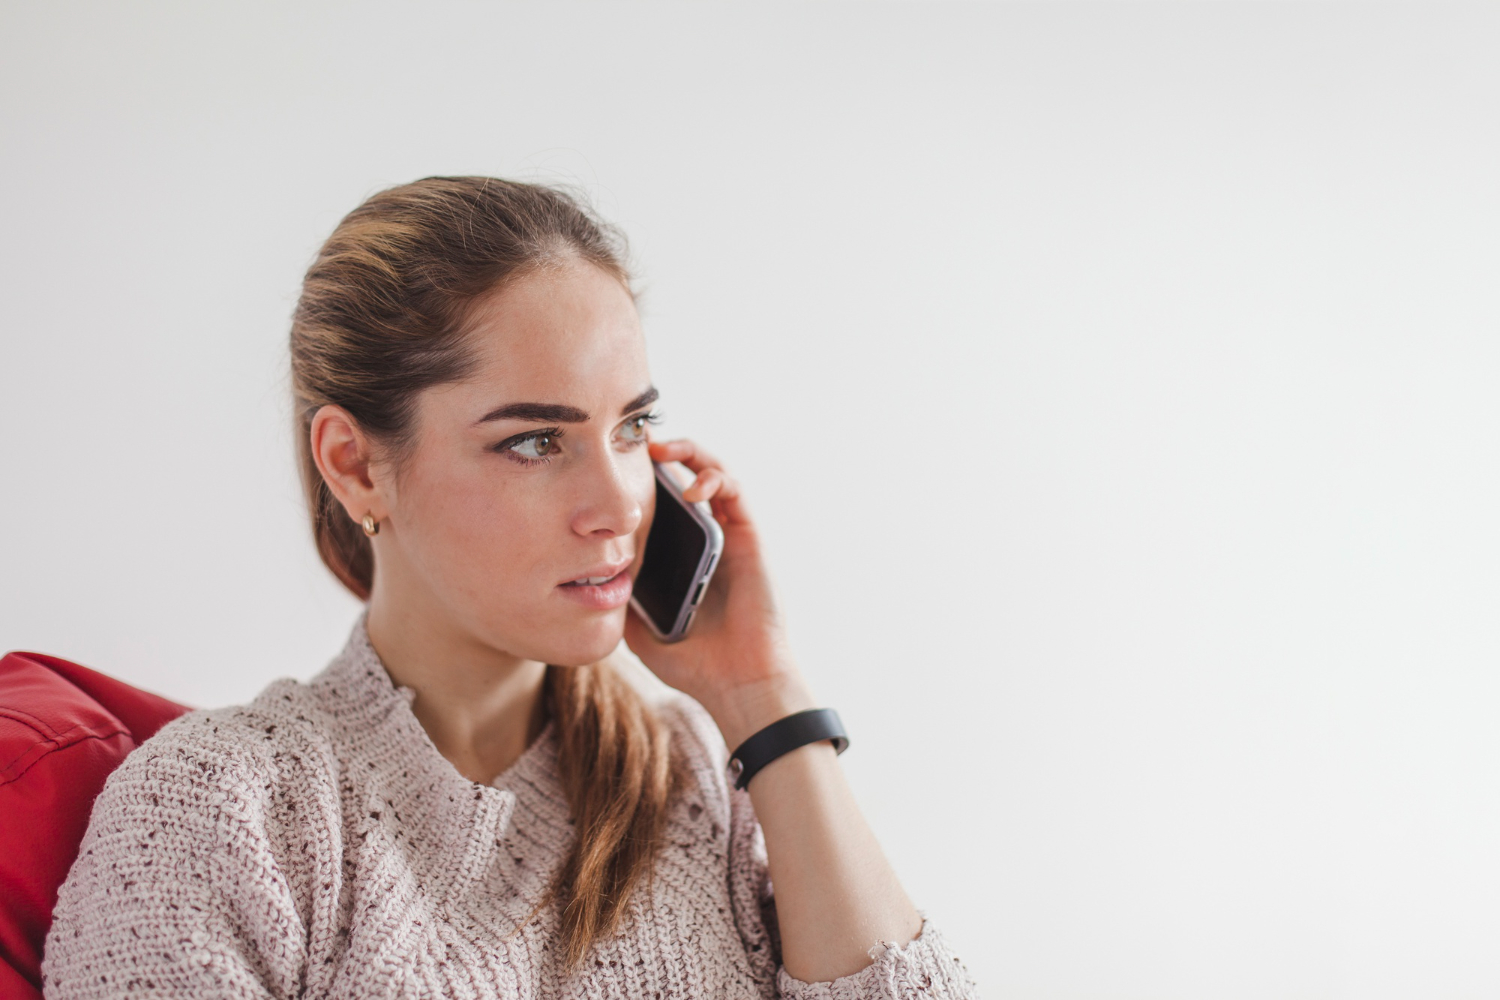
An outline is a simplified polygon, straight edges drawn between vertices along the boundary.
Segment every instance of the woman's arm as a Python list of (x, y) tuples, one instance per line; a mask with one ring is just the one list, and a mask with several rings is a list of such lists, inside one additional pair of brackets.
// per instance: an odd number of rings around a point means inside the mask
[[(917, 935), (923, 924), (860, 811), (831, 744), (822, 741), (787, 753), (761, 769), (747, 787), (764, 835), (782, 945), (783, 962), (790, 976), (809, 982), (827, 981), (854, 973), (871, 964), (870, 949), (879, 942), (907, 943)], [(727, 692), (723, 702), (706, 706), (732, 749), (759, 729), (795, 712), (818, 706), (797, 677), (789, 676)]]
[[(821, 982), (855, 973), (871, 964), (871, 950), (881, 942), (908, 943), (923, 925), (860, 812), (830, 743), (805, 746), (770, 763), (753, 778), (748, 787), (765, 839), (786, 972), (800, 981)], [(817, 706), (789, 653), (762, 562), (754, 527), (736, 485), (710, 456), (687, 441), (651, 445), (655, 461), (679, 461), (699, 475), (685, 495), (688, 500), (709, 500), (726, 536), (720, 568), (700, 609), (693, 636), (678, 645), (661, 645), (632, 617), (627, 624), (626, 639), (645, 663), (669, 684), (690, 694), (709, 711), (731, 749), (762, 727), (797, 711)]]

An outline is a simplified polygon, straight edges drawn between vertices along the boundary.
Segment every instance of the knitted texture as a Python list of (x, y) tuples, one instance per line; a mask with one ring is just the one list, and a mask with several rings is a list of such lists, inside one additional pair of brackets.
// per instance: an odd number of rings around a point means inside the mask
[(173, 722), (128, 757), (101, 792), (77, 860), (59, 896), (42, 968), (48, 998), (534, 997), (607, 998), (749, 997), (826, 998), (971, 997), (975, 987), (929, 921), (913, 942), (876, 944), (872, 966), (831, 983), (800, 983), (781, 969), (764, 842), (747, 793), (731, 789), (725, 748), (714, 722), (696, 702), (680, 694), (658, 705), (691, 780), (673, 802), (653, 875), (633, 897), (618, 932), (599, 942), (581, 969), (564, 972), (555, 902), (527, 921), (567, 856), (575, 835), (559, 778), (557, 737), (551, 723), (511, 767), (488, 786), (467, 781), (434, 747), (411, 710), (413, 691), (396, 688), (368, 642), (361, 618), (342, 654), (312, 682), (276, 681), (248, 706), (189, 714)]

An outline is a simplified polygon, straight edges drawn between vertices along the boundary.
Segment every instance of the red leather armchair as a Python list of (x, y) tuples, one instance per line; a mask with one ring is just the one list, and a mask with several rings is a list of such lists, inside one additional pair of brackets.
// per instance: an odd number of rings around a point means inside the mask
[(108, 776), (134, 748), (188, 708), (62, 659), (41, 654), (13, 652), (0, 659), (0, 999), (41, 1000), (41, 951), (60, 887), (75, 858), (97, 795)]

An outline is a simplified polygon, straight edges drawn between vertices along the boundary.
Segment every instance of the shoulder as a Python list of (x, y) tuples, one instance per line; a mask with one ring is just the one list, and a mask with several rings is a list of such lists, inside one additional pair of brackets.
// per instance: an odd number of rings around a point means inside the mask
[(328, 780), (306, 765), (313, 729), (279, 711), (265, 711), (258, 700), (246, 706), (191, 712), (170, 723), (130, 754), (111, 776), (97, 800), (80, 851), (59, 893), (44, 953), (48, 996), (125, 996), (154, 981), (179, 983), (183, 995), (248, 995), (245, 961), (279, 985), (294, 982), (313, 899), (309, 874), (317, 864), (336, 872), (321, 841), (307, 835), (310, 825), (325, 823)]
[(328, 743), (330, 730), (311, 687), (289, 679), (274, 682), (251, 702), (242, 705), (192, 711), (172, 721), (128, 757), (124, 766), (137, 768), (168, 761), (182, 762), (215, 782), (246, 772), (270, 769), (289, 751), (304, 752), (308, 746)]
[(265, 807), (288, 791), (311, 792), (320, 783), (314, 776), (330, 758), (327, 735), (317, 720), (316, 709), (303, 684), (279, 680), (248, 705), (191, 712), (173, 721), (131, 753), (107, 781), (94, 810), (89, 833), (91, 840), (158, 822), (169, 815), (182, 833), (210, 834), (227, 824), (263, 826), (279, 813)]
[(701, 704), (686, 694), (675, 692), (670, 696), (656, 705), (657, 714), (667, 726), (680, 750), (696, 764), (715, 770), (721, 770), (727, 766), (729, 753), (717, 725)]
[(728, 766), (729, 752), (714, 720), (698, 701), (683, 693), (674, 692), (656, 705), (657, 714), (670, 733), (674, 767), (682, 784), (680, 802), (686, 803), (689, 819), (695, 819), (694, 803), (706, 807), (714, 839), (718, 841), (721, 830), (726, 836), (743, 824), (738, 821), (745, 818), (754, 823), (753, 813), (749, 809), (748, 793), (735, 790)]
[[(266, 696), (279, 694), (287, 682), (279, 682), (249, 705), (192, 712), (173, 721), (131, 753), (109, 778), (95, 802), (79, 852), (58, 897), (55, 926), (76, 936), (90, 933), (101, 906), (120, 921), (143, 907), (153, 912), (183, 908), (202, 913), (241, 906), (276, 914), (292, 928), (310, 911), (309, 871), (327, 865), (338, 840), (340, 808), (337, 772), (330, 767), (312, 716), (265, 708)], [(120, 899), (137, 900), (123, 910), (105, 902)]]

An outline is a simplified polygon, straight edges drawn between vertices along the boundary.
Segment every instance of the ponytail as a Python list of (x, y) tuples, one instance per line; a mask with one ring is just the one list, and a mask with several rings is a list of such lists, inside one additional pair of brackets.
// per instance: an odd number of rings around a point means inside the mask
[(554, 891), (562, 910), (561, 924), (569, 966), (582, 960), (590, 942), (613, 933), (622, 919), (632, 888), (649, 876), (664, 824), (673, 781), (668, 732), (639, 694), (606, 663), (583, 667), (548, 667), (546, 689), (559, 737), (562, 781), (578, 833), (578, 847), (567, 859)]

